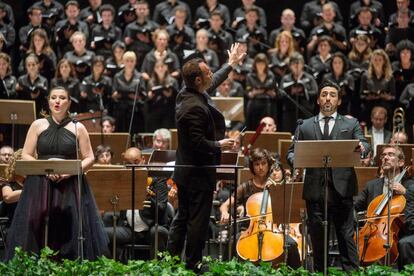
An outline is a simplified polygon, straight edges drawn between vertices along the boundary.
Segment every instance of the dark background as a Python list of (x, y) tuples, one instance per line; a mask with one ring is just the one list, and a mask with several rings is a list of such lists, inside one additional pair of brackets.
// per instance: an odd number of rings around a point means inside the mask
[[(303, 0), (256, 0), (257, 5), (265, 9), (267, 17), (268, 31), (271, 31), (280, 25), (280, 15), (283, 9), (290, 8), (295, 11), (298, 23), (302, 6), (309, 1)], [(17, 30), (22, 26), (27, 25), (27, 18), (26, 11), (36, 1), (26, 0), (14, 1), (8, 0), (3, 2), (10, 4), (13, 8), (16, 20), (15, 29)], [(350, 4), (355, 1), (349, 0), (342, 1), (334, 1), (340, 6), (342, 15), (344, 16), (345, 22), (347, 22)], [(386, 16), (387, 17), (396, 10), (396, 0), (387, 0), (385, 1), (380, 1), (383, 3)], [(228, 6), (230, 10), (231, 15), (235, 8), (241, 5), (241, 0), (219, 0), (219, 2)], [(201, 5), (206, 1), (203, 0), (183, 0), (189, 4), (194, 14), (197, 7)], [(103, 3), (108, 3), (113, 5), (116, 9), (128, 1), (103, 0)], [(148, 0), (151, 8), (151, 17), (153, 9), (161, 0)], [(78, 0), (82, 8), (88, 6), (88, 1), (86, 0)], [(413, 0), (410, 5), (412, 9), (414, 6), (414, 1)], [(59, 0), (63, 4), (68, 1)]]

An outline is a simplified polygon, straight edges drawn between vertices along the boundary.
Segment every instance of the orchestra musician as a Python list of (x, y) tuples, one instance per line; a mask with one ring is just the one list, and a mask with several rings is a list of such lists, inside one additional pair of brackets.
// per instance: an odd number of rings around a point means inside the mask
[[(344, 271), (354, 270), (358, 269), (358, 259), (356, 247), (353, 238), (354, 233), (353, 222), (353, 197), (357, 191), (357, 181), (355, 172), (353, 168), (332, 168), (328, 173), (328, 215), (333, 221), (338, 239), (340, 259)], [(317, 101), (320, 110), (319, 114), (303, 121), (296, 131), (294, 141), (303, 140), (349, 140), (356, 139), (360, 141), (359, 145), (362, 152), (369, 150), (369, 146), (363, 134), (358, 121), (354, 118), (348, 118), (337, 113), (337, 109), (341, 102), (340, 87), (333, 83), (323, 83), (318, 95)], [(308, 218), (308, 227), (311, 239), (314, 256), (314, 269), (317, 271), (323, 271), (324, 265), (324, 246), (324, 191), (323, 187), (324, 169), (307, 168), (304, 179), (303, 198), (306, 202), (306, 206)], [(295, 143), (292, 143), (289, 149), (287, 159), (291, 167), (294, 163), (295, 155)]]
[[(273, 160), (272, 154), (265, 149), (255, 148), (251, 153), (249, 157), (249, 167), (250, 171), (253, 175), (253, 178), (239, 185), (237, 189), (237, 200), (236, 200), (238, 215), (240, 218), (246, 214), (246, 203), (250, 196), (256, 193), (263, 192), (264, 188), (269, 182), (268, 178), (271, 177), (275, 181), (283, 182), (283, 170), (280, 165), (279, 161)], [(293, 268), (298, 268), (300, 265), (300, 259), (297, 244), (291, 237), (287, 236), (287, 243), (289, 244), (287, 264)], [(221, 216), (220, 223), (227, 224), (230, 218), (229, 210), (230, 204), (234, 204), (234, 194), (225, 201), (225, 202), (221, 204), (220, 209)], [(272, 166), (275, 161), (277, 165), (274, 169)]]
[[(187, 61), (182, 68), (184, 82), (186, 86), (179, 92), (176, 102), (176, 118), (178, 137), (178, 143), (176, 165), (210, 166), (218, 164), (221, 151), (232, 147), (235, 141), (231, 139), (224, 139), (225, 126), (224, 117), (211, 103), (211, 99), (208, 94), (215, 90), (219, 84), (225, 80), (234, 66), (242, 61), (246, 54), (240, 51), (238, 42), (228, 51), (229, 59), (227, 63), (213, 75), (207, 64), (201, 59), (197, 58)], [(176, 167), (173, 176), (178, 188), (178, 211), (171, 225), (167, 249), (173, 255), (181, 255), (186, 238), (186, 267), (195, 270), (200, 269), (196, 267), (202, 258), (202, 251), (207, 235), (209, 219), (216, 180), (216, 173), (214, 168), (190, 168)]]
[(399, 231), (400, 239), (398, 244), (399, 256), (399, 266), (401, 270), (405, 264), (411, 263), (414, 261), (414, 257), (412, 251), (414, 244), (413, 236), (407, 236), (407, 234), (412, 235), (414, 234), (412, 225), (412, 221), (414, 200), (414, 181), (411, 177), (404, 176), (401, 182), (393, 182), (393, 179), (398, 177), (402, 172), (405, 162), (405, 157), (401, 148), (395, 145), (389, 145), (384, 147), (380, 157), (382, 162), (381, 167), (384, 177), (374, 179), (367, 182), (363, 190), (359, 193), (354, 202), (354, 207), (357, 212), (366, 211), (370, 203), (379, 195), (387, 193), (388, 184), (395, 194), (405, 195), (407, 200), (406, 207), (405, 227)]
[(2, 213), (5, 214), (8, 219), (6, 226), (6, 229), (10, 227), (16, 207), (22, 191), (24, 178), (20, 176), (15, 174), (16, 161), (21, 159), (22, 150), (20, 149), (15, 152), (11, 154), (9, 165), (5, 169), (5, 177), (4, 179), (0, 177), (0, 184), (2, 196), (3, 204), (3, 208)]

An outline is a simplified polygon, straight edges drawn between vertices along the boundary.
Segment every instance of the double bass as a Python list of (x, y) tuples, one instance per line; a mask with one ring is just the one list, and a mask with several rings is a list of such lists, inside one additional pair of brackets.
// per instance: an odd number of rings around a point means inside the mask
[[(367, 216), (365, 225), (359, 232), (359, 237), (357, 241), (359, 252), (359, 256), (361, 264), (371, 264), (375, 262), (384, 263), (385, 257), (387, 254), (386, 244), (389, 236), (390, 263), (394, 263), (397, 259), (398, 255), (398, 233), (403, 224), (401, 216), (405, 208), (406, 202), (404, 195), (392, 195), (392, 197), (385, 194), (381, 194), (372, 200), (367, 209)], [(402, 179), (408, 168), (405, 168), (393, 182), (401, 182)], [(390, 209), (390, 223), (388, 227), (388, 209)], [(391, 208), (387, 208), (389, 204)]]

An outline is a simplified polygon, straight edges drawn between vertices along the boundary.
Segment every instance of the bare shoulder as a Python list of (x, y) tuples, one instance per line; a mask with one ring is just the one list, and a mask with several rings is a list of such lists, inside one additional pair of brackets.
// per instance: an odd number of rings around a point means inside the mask
[(39, 134), (43, 131), (48, 128), (49, 124), (49, 123), (46, 118), (36, 119), (32, 124), (31, 127), (32, 128), (37, 132), (35, 133)]
[(70, 122), (67, 126), (66, 128), (72, 132), (74, 134), (78, 133), (78, 135), (84, 135), (88, 133), (86, 128), (82, 123), (78, 122), (76, 122), (76, 125), (74, 122)]

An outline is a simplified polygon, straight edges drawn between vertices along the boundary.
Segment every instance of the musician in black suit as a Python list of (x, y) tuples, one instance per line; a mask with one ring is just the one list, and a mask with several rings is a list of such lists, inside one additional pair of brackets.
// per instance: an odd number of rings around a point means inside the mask
[[(405, 157), (402, 149), (397, 146), (393, 145), (389, 145), (385, 147), (380, 155), (381, 163), (381, 168), (384, 173), (384, 177), (376, 178), (371, 180), (367, 182), (363, 190), (359, 193), (354, 202), (354, 207), (357, 212), (366, 211), (370, 203), (378, 196), (382, 194), (387, 192), (387, 186), (388, 180), (392, 179), (400, 174), (404, 165)], [(391, 187), (396, 194), (406, 194), (406, 188), (412, 184), (414, 184), (413, 180), (408, 178), (404, 178), (401, 182), (392, 184)]]
[[(220, 164), (221, 150), (231, 148), (234, 143), (234, 139), (224, 139), (225, 126), (224, 117), (213, 105), (208, 93), (215, 90), (227, 77), (235, 65), (242, 61), (247, 53), (239, 51), (239, 44), (233, 44), (229, 52), (229, 61), (213, 75), (207, 64), (201, 59), (197, 58), (189, 60), (182, 68), (182, 74), (185, 86), (179, 93), (176, 100), (176, 120), (178, 136), (178, 146), (176, 156), (176, 165), (210, 166)], [(178, 211), (171, 225), (168, 244), (168, 251), (173, 255), (180, 255), (184, 246), (184, 242), (187, 236), (186, 249), (186, 264), (189, 269), (197, 270), (197, 264), (202, 260), (202, 251), (207, 235), (209, 220), (216, 180), (216, 168), (190, 168), (176, 167), (173, 176), (178, 188)]]
[[(328, 214), (333, 221), (338, 239), (340, 258), (342, 264), (342, 268), (347, 271), (358, 269), (358, 260), (356, 248), (353, 238), (354, 233), (353, 222), (353, 197), (357, 191), (357, 181), (355, 172), (353, 168), (331, 168), (328, 173)], [(336, 84), (330, 83), (324, 83), (320, 89), (317, 101), (320, 111), (318, 115), (304, 120), (302, 125), (299, 125), (295, 135), (294, 141), (301, 140), (360, 140), (359, 144), (360, 150), (365, 152), (369, 149), (369, 145), (363, 135), (358, 121), (354, 118), (348, 118), (337, 113), (337, 109), (341, 102), (340, 88)], [(324, 260), (324, 233), (323, 229), (324, 213), (324, 170), (317, 168), (307, 168), (304, 181), (303, 198), (306, 202), (309, 231), (311, 238), (314, 255), (314, 267), (316, 271), (322, 271)], [(292, 144), (288, 152), (287, 160), (290, 164), (294, 164), (294, 155), (295, 143)]]

